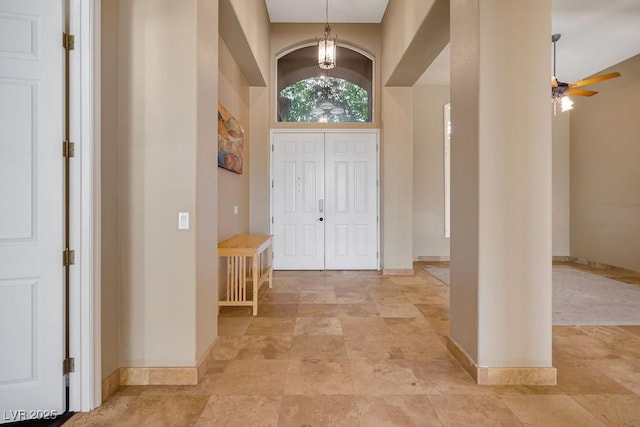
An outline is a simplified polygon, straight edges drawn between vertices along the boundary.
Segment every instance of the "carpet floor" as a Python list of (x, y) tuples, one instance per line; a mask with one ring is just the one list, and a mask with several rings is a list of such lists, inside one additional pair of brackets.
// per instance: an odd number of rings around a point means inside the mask
[[(553, 297), (553, 325), (640, 325), (640, 287), (596, 275), (567, 266), (553, 266), (552, 275)], [(448, 286), (450, 282), (450, 272), (448, 267), (425, 267), (426, 271)]]

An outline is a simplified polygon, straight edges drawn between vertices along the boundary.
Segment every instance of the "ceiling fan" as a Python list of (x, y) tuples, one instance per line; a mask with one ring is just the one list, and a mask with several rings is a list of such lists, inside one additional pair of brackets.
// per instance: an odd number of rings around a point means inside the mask
[(554, 115), (557, 104), (560, 104), (563, 112), (573, 108), (573, 103), (568, 96), (570, 95), (585, 96), (593, 96), (599, 92), (578, 88), (589, 85), (602, 81), (622, 76), (619, 72), (614, 72), (585, 79), (570, 83), (560, 82), (556, 77), (556, 44), (562, 34), (552, 34), (553, 52), (553, 76), (551, 77), (552, 95), (552, 102), (554, 102)]

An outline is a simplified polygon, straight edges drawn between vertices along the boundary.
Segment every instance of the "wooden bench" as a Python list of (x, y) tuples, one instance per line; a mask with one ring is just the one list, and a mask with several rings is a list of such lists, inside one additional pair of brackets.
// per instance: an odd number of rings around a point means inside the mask
[[(219, 306), (252, 306), (254, 317), (258, 313), (258, 291), (263, 282), (268, 280), (270, 289), (272, 286), (272, 235), (251, 235), (245, 234), (235, 236), (218, 244), (218, 256), (227, 258), (226, 300), (219, 301)], [(252, 300), (247, 300), (247, 278), (251, 279), (253, 294)], [(252, 258), (252, 262), (247, 265), (247, 258)]]

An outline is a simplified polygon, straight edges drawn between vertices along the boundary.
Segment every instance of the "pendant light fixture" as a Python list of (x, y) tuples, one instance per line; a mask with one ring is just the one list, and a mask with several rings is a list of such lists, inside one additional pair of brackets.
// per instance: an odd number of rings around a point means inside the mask
[(318, 39), (318, 64), (321, 69), (331, 69), (335, 67), (336, 63), (336, 58), (337, 36), (331, 36), (331, 27), (328, 21), (328, 0), (326, 0), (326, 22), (323, 37)]

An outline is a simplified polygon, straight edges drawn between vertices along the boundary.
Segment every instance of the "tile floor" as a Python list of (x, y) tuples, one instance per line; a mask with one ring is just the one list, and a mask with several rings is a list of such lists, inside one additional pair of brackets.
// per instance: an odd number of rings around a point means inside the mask
[[(554, 364), (558, 369), (558, 385), (553, 387), (477, 386), (446, 349), (444, 340), (448, 330), (449, 289), (423, 270), (424, 266), (437, 263), (416, 263), (414, 277), (383, 277), (375, 272), (275, 272), (274, 289), (261, 289), (258, 318), (250, 316), (248, 308), (222, 307), (219, 320), (219, 338), (214, 349), (215, 362), (198, 386), (152, 386), (124, 387), (93, 413), (75, 415), (66, 425), (201, 426), (435, 426), (443, 425), (640, 426), (640, 326), (616, 327), (553, 327)], [(640, 285), (640, 275), (573, 265), (590, 272)]]

